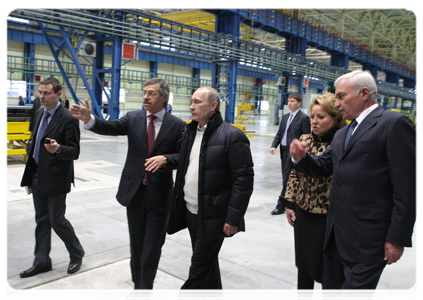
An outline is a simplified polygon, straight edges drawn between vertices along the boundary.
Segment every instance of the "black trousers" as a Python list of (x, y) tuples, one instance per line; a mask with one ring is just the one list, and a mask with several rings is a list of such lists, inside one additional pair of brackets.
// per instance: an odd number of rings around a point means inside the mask
[(190, 213), (187, 209), (187, 221), (188, 229), (190, 234), (193, 253), (191, 260), (191, 265), (189, 271), (189, 275), (187, 280), (181, 288), (182, 289), (222, 289), (220, 270), (218, 260), (218, 255), (224, 240), (224, 237), (219, 237), (211, 239), (208, 239), (203, 235), (201, 233), (198, 215)]
[(142, 183), (134, 198), (127, 207), (127, 213), (130, 241), (131, 258), (130, 262), (132, 278), (135, 289), (152, 289), (154, 281), (157, 271), (161, 254), (161, 249), (165, 241), (166, 228), (168, 220), (168, 213), (157, 212), (151, 209), (147, 203), (147, 187)]
[(51, 250), (51, 230), (52, 228), (65, 244), (70, 256), (70, 260), (78, 259), (83, 257), (85, 253), (82, 246), (79, 241), (71, 224), (65, 217), (66, 207), (66, 194), (55, 196), (50, 196), (46, 194), (39, 188), (38, 181), (38, 174), (37, 171), (34, 175), (32, 183), (32, 190), (35, 213), (36, 224), (35, 235), (36, 244), (34, 253), (35, 257), (33, 265), (35, 267), (44, 267), (51, 266), (52, 263), (49, 254)]
[(281, 144), (280, 149), (281, 164), (282, 176), (282, 188), (280, 196), (276, 208), (283, 210), (285, 207), (283, 200), (285, 196), (286, 187), (288, 182), (289, 178), (292, 168), (292, 163), (291, 158), (289, 152), (289, 147), (287, 146), (282, 146)]
[(383, 262), (377, 264), (355, 263), (347, 261), (341, 257), (338, 251), (335, 240), (332, 235), (328, 245), (324, 252), (323, 265), (323, 270), (322, 289), (376, 289), (378, 283), (381, 275), (387, 263)]

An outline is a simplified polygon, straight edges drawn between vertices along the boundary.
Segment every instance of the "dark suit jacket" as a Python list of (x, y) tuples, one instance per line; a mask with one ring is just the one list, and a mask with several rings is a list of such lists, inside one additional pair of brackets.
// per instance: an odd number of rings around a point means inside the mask
[[(295, 116), (290, 125), (287, 132), (287, 146), (289, 146), (293, 139), (297, 139), (303, 134), (311, 134), (311, 126), (309, 117), (300, 110)], [(283, 115), (277, 134), (276, 134), (271, 147), (276, 149), (280, 145), (285, 131), (286, 126), (290, 113)]]
[(186, 123), (178, 118), (166, 112), (161, 127), (154, 144), (151, 154), (148, 154), (147, 143), (146, 111), (136, 111), (128, 112), (125, 116), (117, 120), (107, 121), (97, 118), (94, 126), (91, 130), (96, 133), (104, 135), (127, 135), (128, 139), (128, 151), (126, 161), (123, 170), (116, 198), (124, 206), (128, 206), (133, 199), (143, 179), (145, 171), (145, 158), (152, 157), (158, 155), (165, 155), (167, 160), (165, 167), (153, 173), (149, 172), (147, 175), (147, 192), (149, 205), (158, 211), (166, 212), (169, 208), (173, 184), (172, 170), (176, 168), (179, 161), (179, 156), (180, 140), (183, 129)]
[(29, 127), (29, 131), (33, 132), (34, 131), (35, 117), (35, 112), (39, 109), (41, 105), (40, 102), (39, 97), (36, 97), (34, 100), (33, 107), (31, 111), (31, 115)]
[[(73, 160), (78, 159), (80, 151), (80, 136), (79, 121), (75, 119), (69, 111), (60, 105), (57, 109), (43, 135), (40, 146), (39, 162), (37, 170), (39, 186), (44, 192), (50, 196), (54, 196), (70, 192), (71, 185), (74, 181), (74, 169)], [(33, 142), (28, 154), (29, 159), (26, 165), (21, 184), (21, 186), (31, 186), (33, 177), (35, 170), (35, 162), (32, 158), (37, 137), (37, 133), (40, 122), (43, 115), (44, 107), (40, 107), (35, 113), (34, 122)], [(51, 154), (45, 149), (44, 142), (46, 137), (55, 139), (60, 146), (59, 153)]]
[(416, 212), (415, 202), (416, 198), (415, 155), (416, 150), (415, 139), (415, 128), (410, 119), (401, 114), (384, 110), (379, 106), (367, 116), (353, 134), (345, 151), (343, 147), (348, 126), (338, 130), (331, 145), (321, 157), (312, 158), (309, 154), (294, 167), (312, 177), (323, 177), (333, 173), (332, 189), (328, 213), (325, 243), (325, 249), (329, 240), (334, 236), (339, 253), (345, 259), (352, 262), (373, 263), (382, 263), (384, 256), (384, 245), (386, 241), (402, 246), (410, 247)]

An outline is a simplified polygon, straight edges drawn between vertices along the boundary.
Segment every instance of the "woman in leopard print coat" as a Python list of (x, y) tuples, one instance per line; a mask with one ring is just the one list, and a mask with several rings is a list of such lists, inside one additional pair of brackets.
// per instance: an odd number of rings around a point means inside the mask
[[(295, 253), (296, 265), (298, 269), (298, 289), (314, 289), (314, 281), (321, 282), (322, 278), (323, 250), (323, 246), (326, 223), (326, 216), (329, 204), (332, 176), (325, 178), (319, 179), (307, 177), (302, 173), (293, 169), (290, 175), (285, 195), (286, 214), (289, 224), (294, 227), (295, 249)], [(322, 155), (331, 142), (336, 131), (346, 124), (337, 110), (334, 106), (335, 100), (335, 95), (331, 93), (326, 93), (319, 96), (313, 100), (310, 106), (310, 117), (312, 128), (312, 133), (300, 136), (300, 140), (306, 142), (307, 152), (313, 156), (318, 156)]]

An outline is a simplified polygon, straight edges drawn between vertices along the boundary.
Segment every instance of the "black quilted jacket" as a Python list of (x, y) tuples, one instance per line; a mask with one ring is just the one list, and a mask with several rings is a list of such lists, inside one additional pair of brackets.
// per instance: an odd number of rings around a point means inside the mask
[[(200, 153), (199, 174), (199, 190), (198, 194), (199, 204), (198, 214), (203, 234), (208, 238), (224, 236), (223, 229), (225, 223), (239, 227), (237, 231), (245, 231), (244, 217), (253, 189), (254, 174), (252, 157), (248, 139), (244, 133), (238, 129), (223, 121), (220, 112), (216, 112), (208, 121), (206, 130), (203, 137)], [(186, 207), (183, 190), (185, 177), (188, 165), (190, 152), (195, 138), (198, 122), (192, 121), (186, 128), (182, 138), (180, 158), (176, 179), (168, 229), (168, 233), (171, 234), (187, 227), (186, 220)]]

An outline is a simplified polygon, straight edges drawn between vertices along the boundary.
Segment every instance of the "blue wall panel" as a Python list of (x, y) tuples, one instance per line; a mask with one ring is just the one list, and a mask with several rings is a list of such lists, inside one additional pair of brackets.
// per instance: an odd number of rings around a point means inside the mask
[(315, 88), (321, 90), (323, 90), (325, 86), (322, 84), (321, 84), (314, 82), (309, 82), (309, 87), (311, 88)]
[[(12, 29), (8, 28), (7, 33), (7, 39), (10, 40), (28, 43), (45, 45), (48, 46), (48, 44), (43, 35), (41, 34), (30, 32), (26, 32), (19, 30)], [(57, 44), (60, 45), (63, 39), (61, 38), (55, 37), (51, 37), (52, 41)]]
[(253, 70), (249, 70), (242, 68), (238, 68), (238, 75), (243, 76), (251, 77), (256, 78), (265, 78), (268, 80), (277, 81), (277, 77), (275, 75), (271, 74), (263, 73)]
[(209, 63), (201, 61), (196, 61), (188, 58), (174, 57), (168, 55), (162, 54), (153, 53), (144, 51), (139, 51), (138, 56), (139, 59), (158, 62), (171, 64), (189, 67), (193, 68), (209, 70), (213, 70), (213, 63)]

